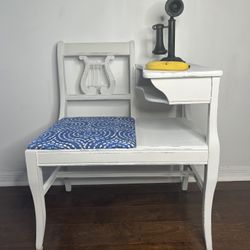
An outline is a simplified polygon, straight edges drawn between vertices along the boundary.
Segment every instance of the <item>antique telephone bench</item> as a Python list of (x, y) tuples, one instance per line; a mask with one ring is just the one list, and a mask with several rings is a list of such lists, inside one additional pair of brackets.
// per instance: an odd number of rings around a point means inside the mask
[[(179, 176), (183, 190), (187, 189), (188, 174), (192, 172), (203, 193), (203, 220), (205, 241), (207, 250), (212, 250), (211, 216), (213, 197), (218, 175), (219, 159), (219, 142), (217, 132), (217, 108), (220, 77), (223, 72), (195, 66), (184, 72), (167, 72), (146, 70), (141, 66), (136, 66), (140, 76), (136, 87), (135, 83), (134, 43), (102, 43), (92, 44), (59, 42), (57, 48), (58, 70), (60, 93), (60, 113), (59, 120), (50, 128), (30, 143), (25, 153), (29, 183), (34, 202), (36, 219), (36, 250), (42, 250), (46, 220), (45, 197), (46, 193), (57, 178), (63, 179), (67, 191), (71, 190), (71, 178), (81, 178), (88, 184), (93, 180), (100, 180), (100, 183), (109, 183), (110, 178), (114, 184), (116, 179), (126, 178), (132, 180), (152, 178), (166, 178), (170, 176)], [(154, 119), (150, 118), (141, 118), (135, 111), (135, 89), (144, 94), (146, 101), (172, 105), (179, 105), (204, 103), (209, 105), (207, 134), (203, 135), (197, 132), (192, 122), (185, 117), (184, 107), (182, 117)], [(120, 171), (121, 166), (133, 166), (143, 168), (151, 165), (158, 166), (177, 165), (181, 171), (170, 172), (158, 171), (124, 171)], [(53, 170), (49, 177), (44, 181), (43, 169)], [(205, 167), (204, 178), (200, 177), (197, 171), (197, 167)], [(100, 172), (91, 170), (95, 166), (102, 166)], [(105, 171), (110, 165), (115, 166), (117, 170)]]

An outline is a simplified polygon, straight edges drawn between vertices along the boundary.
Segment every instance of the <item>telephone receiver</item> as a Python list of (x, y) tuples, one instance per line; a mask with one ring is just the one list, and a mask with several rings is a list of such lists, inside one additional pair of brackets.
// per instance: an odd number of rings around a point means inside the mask
[[(182, 0), (168, 0), (165, 5), (165, 9), (166, 13), (171, 17), (168, 21), (168, 26), (166, 26), (162, 24), (156, 24), (152, 26), (153, 30), (156, 30), (156, 44), (154, 49), (151, 53), (158, 55), (163, 55), (167, 53), (168, 51), (168, 56), (162, 59), (162, 61), (179, 61), (183, 62), (184, 61), (180, 58), (175, 56), (175, 17), (181, 15), (184, 9), (184, 4)], [(163, 38), (163, 30), (164, 28), (168, 28), (168, 50), (165, 48)]]
[(156, 30), (156, 43), (155, 48), (152, 52), (157, 55), (166, 54), (167, 52), (167, 51), (164, 45), (163, 38), (163, 29), (168, 27), (162, 24), (156, 24), (154, 25), (153, 25), (152, 29), (155, 30)]

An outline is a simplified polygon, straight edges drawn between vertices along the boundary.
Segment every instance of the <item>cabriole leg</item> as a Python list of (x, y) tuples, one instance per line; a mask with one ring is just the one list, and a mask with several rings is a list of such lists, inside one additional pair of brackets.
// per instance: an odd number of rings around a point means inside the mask
[(218, 163), (213, 163), (217, 165), (213, 165), (215, 166), (207, 165), (205, 167), (204, 185), (203, 188), (203, 212), (202, 210), (203, 218), (203, 222), (204, 236), (207, 250), (211, 250), (213, 249), (212, 242), (212, 209), (213, 199), (217, 181), (218, 175)]
[(209, 152), (208, 163), (205, 167), (204, 175), (203, 194), (203, 222), (204, 234), (206, 245), (206, 250), (212, 250), (212, 219), (212, 207), (214, 194), (216, 185), (218, 178), (219, 167), (220, 149), (218, 134), (217, 129), (217, 115), (218, 99), (220, 78), (212, 78), (212, 85), (211, 102), (209, 106), (208, 112), (209, 116), (208, 123), (208, 127), (207, 140)]
[(43, 180), (42, 169), (38, 166), (37, 165), (37, 161), (36, 152), (28, 151), (27, 150), (25, 154), (26, 156), (26, 162), (28, 178), (29, 184), (33, 198), (34, 205), (35, 209), (36, 225), (36, 250), (42, 250), (43, 248), (43, 243), (45, 230), (46, 216), (45, 202), (43, 186)]

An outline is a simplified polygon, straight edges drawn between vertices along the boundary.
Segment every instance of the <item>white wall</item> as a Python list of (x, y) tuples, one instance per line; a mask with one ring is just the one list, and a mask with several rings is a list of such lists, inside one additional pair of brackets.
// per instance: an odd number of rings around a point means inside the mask
[[(165, 1), (137, 0), (45, 0), (41, 1), (27, 0), (6, 0), (0, 2), (0, 111), (1, 115), (0, 144), (0, 185), (14, 180), (16, 184), (21, 183), (25, 172), (24, 155), (25, 146), (41, 129), (46, 127), (57, 119), (58, 107), (58, 91), (56, 70), (55, 49), (56, 42), (60, 40), (67, 41), (95, 42), (102, 41), (119, 41), (136, 40), (136, 63), (145, 62), (151, 55), (154, 37), (151, 29), (152, 25), (166, 19), (164, 8)], [(249, 154), (250, 142), (250, 117), (249, 113), (250, 101), (250, 77), (248, 73), (250, 66), (250, 55), (249, 51), (250, 31), (249, 1), (245, 0), (234, 1), (230, 0), (185, 0), (185, 13), (177, 20), (177, 54), (188, 61), (220, 68), (225, 71), (220, 90), (219, 117), (219, 133), (221, 141), (221, 165), (225, 176), (232, 180), (231, 172), (238, 173), (238, 179), (245, 178), (250, 180), (250, 159)]]

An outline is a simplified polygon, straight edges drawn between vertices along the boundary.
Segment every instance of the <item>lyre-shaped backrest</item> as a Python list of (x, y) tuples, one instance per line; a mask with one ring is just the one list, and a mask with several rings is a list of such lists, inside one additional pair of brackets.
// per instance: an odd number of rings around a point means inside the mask
[[(132, 101), (134, 81), (134, 44), (132, 41), (123, 43), (67, 43), (59, 42), (57, 46), (58, 73), (60, 92), (60, 118), (67, 116), (73, 116), (120, 115), (120, 110), (122, 115), (132, 116), (133, 108)], [(67, 71), (67, 66), (71, 69)], [(126, 70), (123, 69), (125, 66)]]
[[(104, 94), (113, 94), (113, 93), (115, 86), (115, 79), (110, 68), (110, 64), (111, 60), (114, 60), (114, 56), (107, 55), (103, 61), (90, 59), (86, 56), (80, 56), (79, 59), (83, 61), (85, 66), (82, 75), (80, 83), (81, 92), (87, 95)], [(106, 86), (101, 76), (102, 70), (105, 72), (108, 82)]]

